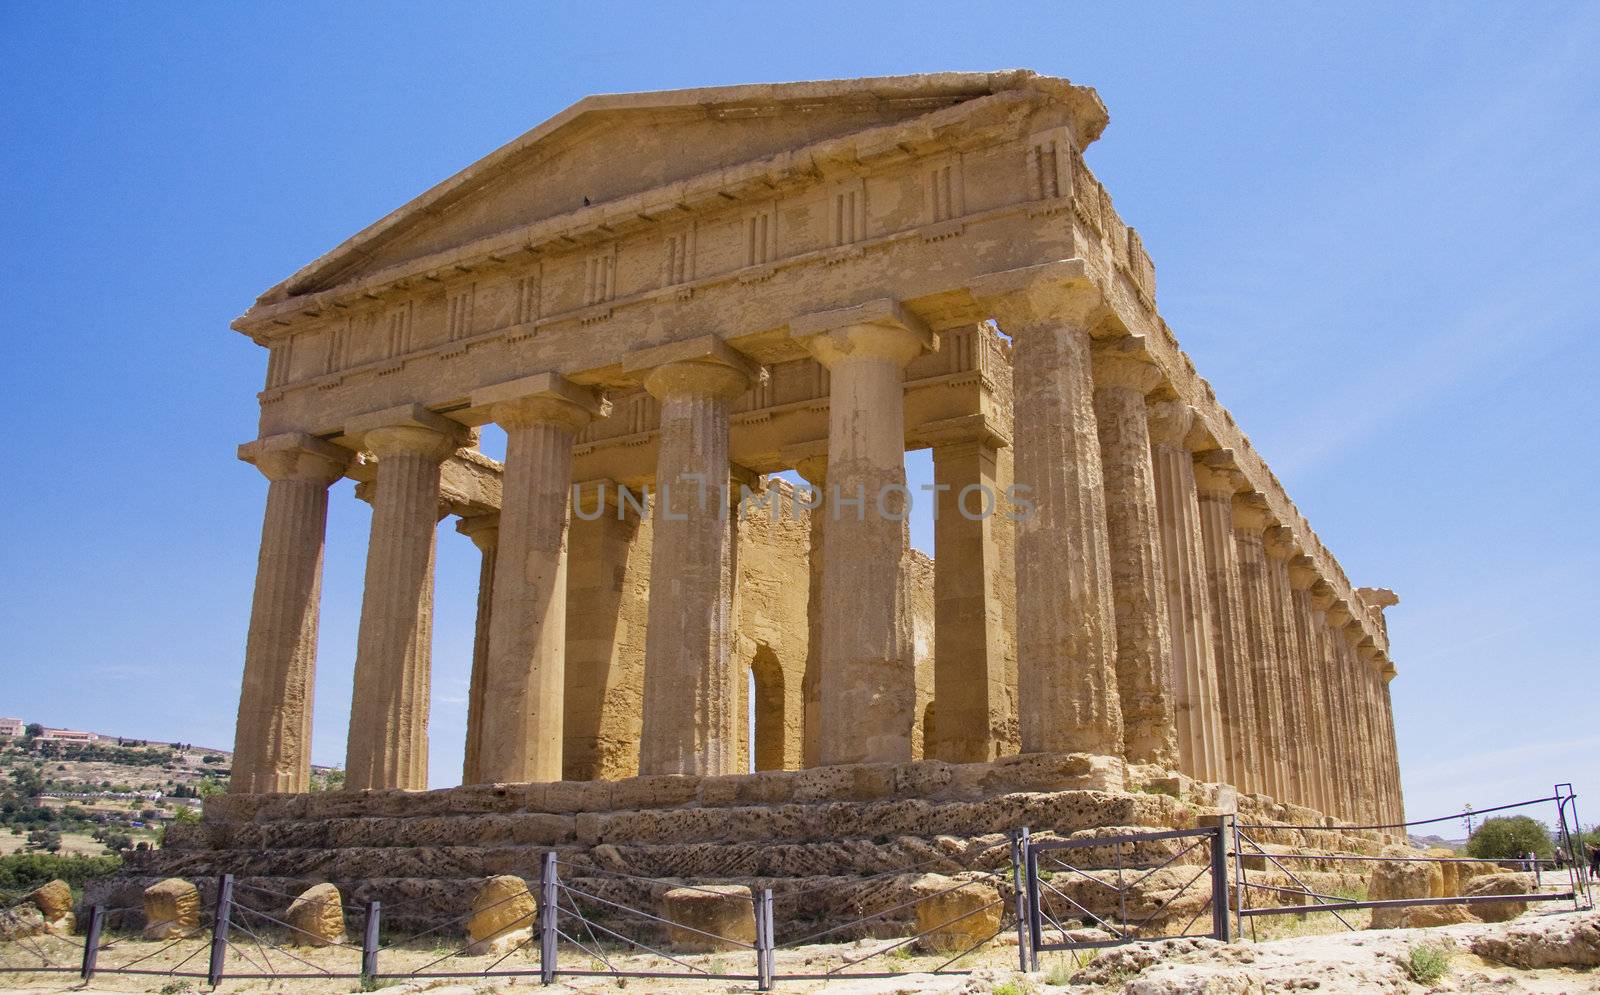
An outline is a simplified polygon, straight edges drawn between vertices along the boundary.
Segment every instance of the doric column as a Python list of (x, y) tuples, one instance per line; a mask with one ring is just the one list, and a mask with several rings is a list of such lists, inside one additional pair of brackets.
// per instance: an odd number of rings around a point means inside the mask
[(480, 769), (484, 706), (487, 688), (488, 643), (499, 527), (499, 516), (496, 512), (459, 519), (456, 530), (471, 539), (481, 555), (471, 672), (470, 677), (462, 784), (481, 784)]
[(1366, 755), (1370, 773), (1369, 778), (1373, 822), (1389, 823), (1392, 788), (1388, 758), (1388, 735), (1383, 726), (1380, 653), (1362, 627), (1352, 625), (1352, 638), (1355, 642), (1354, 651), (1364, 705), (1365, 722), (1364, 727)]
[(643, 708), (643, 666), (647, 625), (651, 535), (644, 498), (611, 479), (575, 482), (572, 492), (573, 509), (569, 524), (562, 769), (563, 780), (612, 779), (636, 775)]
[(1012, 565), (1001, 560), (997, 534), (1004, 498), (998, 475), (997, 454), (1004, 441), (987, 428), (979, 417), (974, 424), (944, 426), (931, 437), (935, 487), (934, 628), (934, 729), (931, 738), (925, 728), (924, 756), (955, 763), (984, 762), (1001, 754), (1009, 718), (1006, 690), (1005, 647), (1000, 587)]
[(1382, 720), (1386, 733), (1391, 785), (1389, 822), (1398, 823), (1405, 821), (1404, 795), (1398, 758), (1397, 742), (1390, 689), (1390, 685), (1396, 674), (1396, 668), (1387, 659), (1383, 659), (1380, 675), (1380, 705)]
[(915, 704), (915, 675), (901, 637), (903, 526), (909, 494), (905, 491), (903, 384), (905, 364), (938, 344), (933, 334), (895, 302), (880, 299), (860, 306), (807, 315), (791, 322), (791, 332), (830, 373), (827, 521), (825, 533), (819, 743), (821, 764), (910, 761)]
[(470, 405), (506, 430), (507, 443), (485, 676), (486, 695), (478, 775), (485, 782), (550, 782), (562, 778), (567, 578), (566, 563), (573, 444), (577, 431), (609, 408), (592, 390), (571, 383), (548, 372), (473, 391)]
[(640, 759), (640, 774), (729, 774), (737, 771), (741, 695), (732, 654), (733, 542), (729, 516), (728, 418), (730, 402), (758, 379), (759, 368), (719, 340), (711, 336), (643, 350), (630, 356), (628, 368), (642, 373), (646, 389), (661, 402), (661, 425), (656, 478)]
[(1289, 560), (1288, 573), (1293, 611), (1293, 628), (1297, 651), (1298, 668), (1301, 678), (1304, 723), (1306, 804), (1325, 814), (1332, 814), (1327, 782), (1328, 744), (1325, 686), (1320, 663), (1321, 648), (1318, 641), (1319, 622), (1311, 590), (1319, 579), (1311, 557), (1298, 555)]
[(1022, 752), (1085, 752), (1120, 755), (1124, 737), (1116, 667), (1116, 638), (1101, 456), (1094, 411), (1090, 327), (1099, 300), (1075, 262), (1060, 262), (990, 275), (972, 285), (972, 293), (1013, 340), (1015, 475), (1018, 496), (1032, 503), (1019, 509), (1016, 544), (1019, 718)]
[[(1340, 670), (1349, 707), (1353, 805), (1352, 816), (1359, 824), (1378, 822), (1378, 813), (1370, 721), (1370, 699), (1367, 693), (1364, 669), (1358, 658), (1355, 647), (1364, 634), (1359, 622), (1352, 615), (1344, 624), (1335, 641), (1340, 658)], [(1359, 606), (1351, 605), (1352, 610), (1360, 611)]]
[(825, 527), (828, 515), (825, 497), (827, 489), (827, 465), (826, 440), (819, 444), (807, 447), (805, 452), (786, 458), (814, 491), (809, 517), (808, 586), (808, 631), (807, 654), (802, 680), (802, 767), (808, 768), (820, 765), (821, 669), (823, 604), (822, 595)]
[(1213, 610), (1205, 560), (1205, 543), (1192, 453), (1188, 441), (1195, 423), (1194, 410), (1178, 401), (1157, 401), (1149, 406), (1149, 425), (1162, 561), (1171, 643), (1176, 728), (1183, 772), (1209, 782), (1229, 782), (1212, 619)]
[(1236, 495), (1233, 504), (1233, 524), (1239, 559), (1249, 659), (1255, 692), (1256, 736), (1262, 746), (1264, 790), (1278, 801), (1291, 801), (1286, 746), (1286, 727), (1283, 702), (1281, 663), (1278, 656), (1272, 613), (1273, 602), (1263, 534), (1271, 519), (1254, 492)]
[(277, 435), (240, 446), (239, 458), (254, 465), (270, 481), (264, 514), (238, 714), (230, 791), (236, 793), (305, 792), (309, 786), (309, 759), (320, 590), (329, 486), (343, 475), (350, 452), (306, 435)]
[(1194, 464), (1208, 595), (1211, 609), (1212, 647), (1218, 681), (1218, 696), (1221, 710), (1226, 780), (1240, 790), (1252, 793), (1265, 792), (1263, 746), (1257, 733), (1253, 671), (1237, 544), (1234, 537), (1232, 503), (1237, 484), (1237, 473), (1226, 465), (1227, 452), (1218, 451), (1217, 456)]
[(1309, 719), (1305, 701), (1305, 684), (1296, 629), (1296, 615), (1288, 562), (1300, 552), (1291, 528), (1279, 526), (1265, 530), (1264, 549), (1266, 554), (1268, 590), (1279, 680), (1279, 709), (1283, 718), (1287, 800), (1300, 805), (1309, 805), (1309, 768), (1312, 758), (1307, 748), (1309, 737)]
[(1175, 720), (1172, 668), (1173, 652), (1145, 395), (1159, 387), (1163, 377), (1144, 349), (1142, 337), (1129, 336), (1096, 344), (1093, 351), (1094, 411), (1103, 467), (1107, 526), (1117, 645), (1116, 668), (1123, 727), (1124, 754), (1129, 761), (1176, 768), (1179, 758)]
[(465, 428), (416, 404), (365, 415), (344, 429), (377, 458), (370, 537), (358, 641), (347, 753), (346, 790), (428, 787), (428, 729), (436, 526), (443, 512), (440, 493), (441, 462), (466, 440)]
[(1354, 823), (1361, 821), (1360, 767), (1356, 729), (1357, 710), (1351, 677), (1347, 664), (1344, 628), (1351, 618), (1346, 603), (1338, 599), (1329, 588), (1326, 596), (1331, 601), (1325, 615), (1327, 624), (1325, 631), (1326, 674), (1330, 687), (1335, 733), (1333, 752), (1337, 774), (1335, 781), (1341, 802), (1337, 816), (1345, 822)]

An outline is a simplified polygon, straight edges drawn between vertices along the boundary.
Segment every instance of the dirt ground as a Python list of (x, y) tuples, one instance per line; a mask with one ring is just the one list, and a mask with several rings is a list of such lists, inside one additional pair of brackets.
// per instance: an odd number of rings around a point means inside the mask
[[(1053, 991), (1139, 995), (1186, 992), (1245, 993), (1315, 989), (1324, 995), (1361, 992), (1484, 991), (1542, 994), (1600, 992), (1600, 912), (1573, 912), (1569, 908), (1527, 913), (1507, 924), (1449, 926), (1426, 930), (1346, 931), (1326, 915), (1258, 931), (1259, 941), (1172, 940), (1095, 952), (1041, 954), (1039, 973), (1019, 973), (1014, 933), (949, 967), (970, 973), (931, 974), (947, 958), (903, 949), (867, 956), (895, 944), (893, 939), (807, 946), (777, 952), (778, 975), (841, 975), (829, 979), (779, 980), (778, 992), (877, 995), (928, 992), (1040, 995)], [(536, 949), (528, 945), (505, 958), (466, 955), (422, 940), (380, 954), (381, 971), (420, 975), (377, 983), (396, 994), (464, 995), (522, 989), (563, 993), (661, 992), (754, 992), (754, 979), (565, 977), (549, 988), (539, 986)], [(210, 938), (203, 934), (168, 944), (121, 938), (100, 953), (101, 966), (124, 965), (157, 972), (149, 975), (100, 974), (85, 988), (74, 973), (0, 974), (0, 987), (27, 992), (147, 992), (165, 995), (206, 990), (204, 978), (185, 978), (168, 972), (204, 972)], [(585, 951), (563, 941), (559, 958), (564, 970), (754, 974), (754, 955), (747, 952), (685, 955), (681, 964), (647, 953), (628, 953), (584, 935)], [(356, 974), (360, 968), (357, 948), (263, 947), (249, 934), (236, 932), (228, 960), (229, 973)], [(357, 978), (235, 978), (224, 981), (221, 991), (245, 993), (288, 992), (320, 995), (364, 990)], [(81, 955), (81, 937), (47, 939), (30, 951), (10, 942), (0, 946), (0, 957), (11, 964), (52, 962), (75, 968)], [(1537, 962), (1568, 961), (1578, 966), (1511, 967), (1471, 952), (1489, 940), (1515, 933)], [(1426, 987), (1412, 982), (1406, 965), (1418, 946), (1441, 947), (1449, 963), (1445, 977)], [(428, 977), (423, 975), (489, 970), (497, 977)], [(850, 977), (857, 974), (895, 972), (892, 978)], [(1283, 931), (1299, 934), (1267, 938)]]

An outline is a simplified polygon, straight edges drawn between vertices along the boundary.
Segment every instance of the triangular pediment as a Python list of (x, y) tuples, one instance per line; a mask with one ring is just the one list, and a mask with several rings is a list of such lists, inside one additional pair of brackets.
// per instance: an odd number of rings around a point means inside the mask
[(815, 143), (928, 114), (956, 104), (1027, 85), (1040, 78), (1027, 70), (990, 73), (951, 73), (782, 84), (761, 84), (588, 97), (441, 183), (330, 251), (261, 296), (263, 304), (327, 289), (496, 234)]

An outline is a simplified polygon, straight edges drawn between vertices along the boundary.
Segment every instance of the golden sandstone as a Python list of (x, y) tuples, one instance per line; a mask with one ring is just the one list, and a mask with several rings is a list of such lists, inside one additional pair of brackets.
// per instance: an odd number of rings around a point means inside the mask
[(201, 905), (200, 895), (195, 885), (180, 878), (167, 878), (149, 886), (143, 891), (143, 907), (145, 922), (143, 934), (145, 939), (162, 940), (188, 936), (198, 930)]
[[(443, 516), (483, 552), (461, 801), (472, 786), (616, 782), (666, 805), (713, 805), (729, 774), (821, 769), (811, 801), (846, 798), (884, 771), (942, 760), (1000, 792), (1005, 757), (1074, 755), (1117, 766), (1116, 783), (1178, 775), (1212, 811), (1240, 804), (1294, 806), (1297, 817), (1369, 825), (1403, 818), (1389, 698), (1388, 590), (1353, 586), (1157, 313), (1154, 264), (1082, 157), (1108, 121), (1094, 90), (1023, 70), (729, 87), (587, 98), (401, 208), (265, 292), (233, 326), (269, 352), (258, 437), (239, 449), (269, 480), (245, 663), (232, 787), (236, 799), (308, 789), (310, 715), (328, 487), (348, 475), (373, 508), (350, 720), (347, 789), (426, 787), (434, 549)], [(919, 500), (934, 505), (935, 557), (907, 550), (905, 510)], [(905, 487), (904, 452), (931, 448), (935, 485), (917, 493)], [(477, 430), (493, 422), (507, 433), (504, 464), (476, 450)], [(900, 773), (891, 793), (945, 791), (933, 774)], [(623, 805), (606, 793), (587, 811), (592, 821)], [(347, 812), (377, 815), (378, 793)], [(687, 788), (667, 787), (656, 775), (689, 775)], [(623, 829), (594, 843), (630, 843)]]

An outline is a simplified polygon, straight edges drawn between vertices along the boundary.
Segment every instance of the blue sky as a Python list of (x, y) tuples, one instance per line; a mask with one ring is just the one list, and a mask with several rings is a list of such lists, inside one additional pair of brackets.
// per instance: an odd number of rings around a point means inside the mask
[[(0, 174), (7, 195), (0, 238), (0, 382), (11, 415), (0, 469), (12, 498), (0, 563), (0, 713), (132, 735), (230, 745), (265, 481), (232, 452), (252, 435), (265, 354), (226, 326), (264, 288), (417, 193), (589, 93), (944, 70), (1026, 67), (1097, 87), (1112, 121), (1087, 158), (1157, 262), (1161, 311), (1356, 583), (1394, 587), (1403, 603), (1390, 611), (1401, 758), (1413, 817), (1541, 795), (1556, 778), (1598, 788), (1594, 634), (1596, 313), (1600, 313), (1600, 99), (1591, 54), (1600, 48), (1600, 8), (1592, 5), (1251, 5), (1232, 11), (1174, 4), (1159, 15), (1111, 5), (865, 4), (536, 5), (4, 5), (0, 18)], [(331, 501), (315, 738), (318, 763), (342, 759), (369, 512), (343, 483)], [(432, 737), (434, 784), (458, 780), (477, 565), (471, 543), (447, 531), (440, 539)]]

